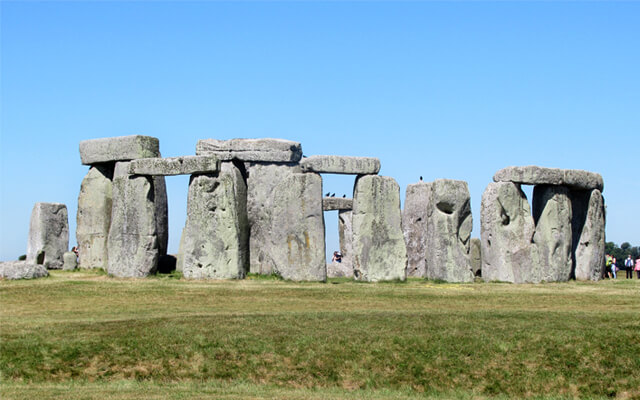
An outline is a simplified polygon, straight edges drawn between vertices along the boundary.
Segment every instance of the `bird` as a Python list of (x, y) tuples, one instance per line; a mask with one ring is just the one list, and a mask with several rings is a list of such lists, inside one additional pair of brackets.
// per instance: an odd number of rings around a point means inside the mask
[(302, 157), (303, 158), (307, 158), (307, 156), (303, 154)]
[(344, 195), (341, 197), (346, 198), (346, 194), (342, 194)]
[(419, 178), (420, 181), (423, 181), (423, 177), (421, 175)]
[(330, 196), (330, 192), (327, 192), (325, 195), (325, 197), (329, 197)]
[(334, 193), (330, 195), (332, 196), (330, 197), (335, 197), (335, 193)]

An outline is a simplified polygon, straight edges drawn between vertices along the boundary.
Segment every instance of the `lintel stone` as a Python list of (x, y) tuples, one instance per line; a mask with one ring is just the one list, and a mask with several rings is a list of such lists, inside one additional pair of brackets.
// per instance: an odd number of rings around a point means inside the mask
[(331, 173), (336, 174), (371, 175), (377, 175), (380, 169), (380, 162), (379, 158), (363, 157), (333, 156), (334, 155), (316, 155), (305, 158), (300, 161), (303, 172)]
[(302, 152), (301, 143), (282, 139), (276, 139), (266, 138), (264, 139), (233, 139), (229, 140), (207, 139), (199, 140), (196, 147), (196, 155), (214, 155), (222, 161), (226, 161), (236, 159), (241, 161), (254, 162), (266, 162), (270, 163), (285, 162), (298, 162), (302, 157)]
[(353, 206), (353, 198), (343, 198), (327, 197), (323, 197), (322, 202), (323, 207), (323, 211), (346, 210), (352, 210)]
[(220, 163), (217, 157), (209, 155), (204, 156), (186, 156), (170, 158), (150, 158), (138, 159), (131, 162), (129, 168), (129, 173), (133, 175), (142, 175), (163, 176), (180, 175), (203, 174), (214, 173), (220, 170)]
[(542, 184), (549, 185), (559, 185), (566, 186), (578, 189), (585, 189), (590, 190), (594, 189), (603, 190), (603, 179), (600, 174), (587, 171), (567, 169), (547, 168), (536, 166), (511, 166), (499, 170), (493, 177), (494, 182), (510, 182), (529, 185), (538, 185)]
[(127, 161), (136, 159), (158, 157), (160, 156), (159, 145), (159, 140), (153, 137), (140, 135), (134, 135), (130, 136), (125, 136), (95, 139), (81, 141), (79, 146), (82, 165), (91, 165), (100, 163), (120, 161)]

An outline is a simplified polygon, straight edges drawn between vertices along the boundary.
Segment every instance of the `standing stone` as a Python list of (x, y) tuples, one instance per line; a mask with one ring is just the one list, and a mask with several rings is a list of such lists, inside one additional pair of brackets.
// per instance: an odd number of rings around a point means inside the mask
[(354, 277), (359, 280), (372, 281), (392, 280), (397, 279), (406, 280), (407, 254), (401, 224), (401, 219), (399, 186), (393, 178), (373, 175), (359, 176), (356, 181), (354, 192), (353, 225), (353, 259)]
[(158, 240), (158, 250), (159, 256), (163, 256), (167, 254), (168, 244), (168, 202), (165, 178), (164, 176), (153, 176), (152, 179), (154, 191), (154, 196), (153, 200), (156, 206), (156, 232)]
[(503, 281), (516, 283), (533, 282), (538, 281), (536, 277), (540, 275), (540, 267), (532, 255), (533, 249), (532, 242), (535, 231), (535, 226), (527, 199), (518, 184), (507, 182), (489, 183), (482, 197), (481, 208), (482, 271), (482, 276), (485, 281)]
[(340, 252), (342, 255), (342, 260), (340, 263), (334, 262), (327, 264), (327, 277), (331, 278), (338, 277), (344, 277), (353, 278), (353, 272), (351, 259), (352, 247), (352, 210), (340, 210), (338, 213), (338, 227), (340, 246)]
[(422, 278), (426, 277), (427, 233), (427, 216), (431, 198), (431, 183), (423, 182), (407, 185), (405, 200), (405, 206), (402, 215), (402, 224), (408, 259), (407, 270), (407, 276), (412, 277), (418, 277)]
[(272, 271), (286, 279), (296, 281), (326, 281), (326, 274), (324, 218), (322, 207), (322, 180), (319, 174), (311, 173), (297, 173), (292, 175), (278, 185), (273, 195), (275, 208), (273, 208), (271, 234), (268, 238), (266, 252), (272, 265)]
[(569, 189), (563, 186), (538, 185), (534, 187), (532, 206), (534, 222), (536, 226), (533, 239), (540, 267), (538, 276), (533, 276), (532, 281), (545, 281), (549, 282), (566, 281), (571, 278), (572, 262), (571, 254), (572, 242), (572, 235), (571, 224), (572, 216), (571, 201), (569, 197)]
[(36, 203), (33, 208), (31, 217), (26, 261), (33, 263), (38, 263), (38, 256), (44, 254), (43, 264), (46, 269), (60, 269), (63, 265), (63, 254), (68, 250), (69, 240), (68, 215), (66, 205), (58, 203)]
[(477, 238), (472, 238), (470, 244), (470, 250), (469, 255), (471, 268), (473, 273), (475, 277), (481, 276), (482, 261), (481, 244), (481, 240)]
[(63, 255), (63, 270), (75, 270), (77, 267), (77, 257), (75, 253), (70, 251), (69, 252), (65, 252)]
[(107, 269), (107, 240), (111, 221), (112, 201), (112, 187), (113, 165), (98, 165), (91, 167), (82, 182), (78, 202), (76, 236), (79, 249), (78, 264), (80, 268), (96, 268)]
[(470, 196), (467, 183), (463, 181), (441, 179), (433, 182), (431, 186), (431, 198), (427, 216), (428, 222), (426, 240), (426, 244), (428, 251), (426, 255), (426, 277), (430, 279), (439, 279), (451, 282), (472, 282), (474, 278), (469, 261), (469, 254), (470, 238), (472, 227), (472, 219), (470, 203)]
[[(246, 169), (248, 174), (247, 185), (247, 211), (250, 227), (250, 273), (267, 274), (275, 272), (274, 267), (283, 261), (277, 259), (280, 255), (275, 255), (272, 246), (274, 224), (273, 217), (275, 210), (294, 206), (286, 203), (280, 204), (276, 199), (277, 194), (283, 191), (287, 192), (288, 190), (284, 183), (288, 181), (294, 173), (300, 173), (300, 168), (295, 164), (278, 164), (246, 163)], [(282, 237), (276, 240), (282, 243)]]
[(572, 227), (573, 231), (574, 243), (575, 268), (574, 272), (576, 280), (599, 280), (601, 276), (605, 253), (605, 224), (604, 201), (601, 192), (597, 189), (590, 191), (572, 191), (571, 194), (573, 214)]
[(195, 279), (211, 278), (216, 279), (240, 279), (245, 277), (248, 264), (248, 224), (246, 212), (246, 187), (240, 171), (231, 163), (222, 163), (221, 172), (216, 174), (192, 175), (189, 188), (187, 220), (181, 243), (181, 268), (184, 277)]
[(153, 178), (148, 176), (131, 175), (127, 173), (129, 167), (128, 162), (117, 162), (113, 179), (112, 200), (112, 218), (108, 238), (108, 263), (107, 272), (111, 275), (119, 277), (144, 277), (156, 271), (159, 254), (157, 205)]

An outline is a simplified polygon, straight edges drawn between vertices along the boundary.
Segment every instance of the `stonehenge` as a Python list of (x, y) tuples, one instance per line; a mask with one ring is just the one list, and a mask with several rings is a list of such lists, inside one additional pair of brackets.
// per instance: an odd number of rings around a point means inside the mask
[[(482, 261), (482, 276), (485, 281), (503, 281), (517, 283), (531, 283), (570, 280), (599, 280), (604, 258), (605, 225), (604, 202), (602, 195), (603, 181), (599, 174), (578, 170), (563, 170), (529, 166), (525, 167), (509, 167), (497, 172), (494, 177), (494, 182), (488, 185), (482, 197), (481, 215)], [(521, 188), (522, 184), (535, 185), (531, 208)]]
[[(378, 175), (381, 167), (378, 158), (329, 155), (303, 156), (301, 143), (280, 139), (198, 140), (195, 155), (162, 158), (157, 138), (137, 135), (81, 141), (80, 161), (89, 168), (81, 184), (78, 199), (76, 235), (79, 255), (68, 251), (68, 226), (66, 205), (55, 203), (36, 203), (32, 213), (26, 261), (0, 264), (1, 276), (7, 279), (46, 276), (48, 269), (101, 268), (114, 277), (142, 278), (161, 270), (177, 268), (186, 279), (243, 279), (249, 274), (276, 275), (291, 281), (323, 281), (334, 276), (372, 282), (418, 278), (465, 283), (481, 276), (483, 280), (528, 283), (599, 279), (602, 273), (605, 237), (605, 214), (602, 177), (597, 173), (532, 166), (503, 168), (496, 173), (482, 195), (480, 215), (481, 239), (471, 238), (473, 219), (467, 182), (443, 179), (407, 185), (403, 209), (400, 203), (400, 187), (393, 178)], [(168, 209), (165, 176), (189, 175), (187, 215), (177, 255), (167, 255)], [(342, 261), (326, 264), (325, 211), (338, 211), (338, 231)], [(323, 194), (323, 174), (354, 175), (353, 196)], [(531, 204), (520, 185), (534, 185)]]

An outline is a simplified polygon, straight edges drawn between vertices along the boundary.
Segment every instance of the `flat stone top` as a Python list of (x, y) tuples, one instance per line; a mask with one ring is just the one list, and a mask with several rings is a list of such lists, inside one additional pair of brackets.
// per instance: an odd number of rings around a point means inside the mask
[(302, 152), (301, 143), (282, 139), (263, 138), (265, 139), (232, 139), (228, 140), (208, 139), (203, 139), (198, 141), (196, 147), (196, 155), (215, 155), (221, 160), (226, 160), (237, 159), (243, 161), (266, 162), (298, 162), (302, 157)]
[(333, 155), (317, 155), (304, 158), (299, 162), (304, 172), (330, 173), (339, 174), (370, 175), (377, 175), (380, 169), (380, 162), (379, 158), (363, 157), (335, 156)]
[(604, 186), (602, 176), (597, 173), (587, 171), (567, 169), (547, 168), (536, 166), (522, 166), (520, 167), (512, 166), (499, 170), (493, 177), (494, 182), (512, 182), (521, 184), (534, 185), (544, 184), (551, 185), (559, 185), (588, 190), (595, 189), (602, 191)]
[(343, 198), (327, 197), (323, 197), (322, 202), (323, 207), (323, 211), (344, 210), (351, 210), (353, 207), (353, 198)]
[(79, 146), (81, 161), (83, 165), (89, 165), (107, 162), (122, 161), (128, 161), (134, 159), (160, 157), (159, 144), (159, 140), (153, 137), (138, 135), (125, 136), (95, 139), (81, 141)]
[(158, 176), (181, 175), (185, 175), (209, 173), (213, 173), (219, 171), (220, 167), (220, 162), (216, 156), (208, 155), (203, 156), (186, 156), (170, 158), (147, 158), (130, 161), (128, 173), (134, 175), (147, 175)]

